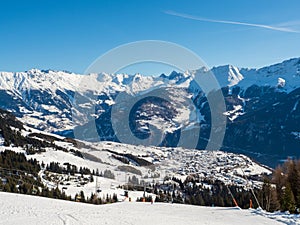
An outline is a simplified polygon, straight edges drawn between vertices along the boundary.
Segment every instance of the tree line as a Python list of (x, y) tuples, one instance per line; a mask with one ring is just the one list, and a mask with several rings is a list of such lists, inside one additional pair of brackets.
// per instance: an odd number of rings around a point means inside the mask
[[(7, 150), (0, 153), (0, 191), (33, 195), (44, 197), (67, 200), (95, 204), (100, 204), (113, 203), (118, 201), (117, 194), (103, 196), (99, 196), (93, 193), (88, 197), (84, 196), (84, 192), (83, 191), (76, 195), (74, 198), (68, 195), (63, 191), (61, 191), (58, 187), (54, 188), (49, 188), (43, 184), (38, 175), (38, 172), (42, 169), (36, 159), (29, 159), (28, 161), (23, 153), (17, 153), (13, 151)], [(76, 167), (76, 172), (84, 174), (98, 174), (98, 171), (92, 172), (88, 169), (84, 167), (80, 167), (78, 171)], [(47, 165), (48, 169), (53, 171), (58, 172), (62, 169), (57, 163), (51, 163)], [(103, 174), (101, 172), (100, 174), (111, 177), (112, 175), (112, 171), (105, 170)], [(72, 168), (71, 164), (69, 168)]]
[[(257, 203), (254, 200), (251, 190), (247, 190), (241, 186), (233, 185), (225, 185), (222, 181), (209, 179), (207, 178), (200, 181), (200, 180), (194, 177), (190, 176), (183, 183), (181, 180), (174, 177), (172, 179), (173, 183), (163, 184), (162, 185), (156, 184), (154, 187), (154, 193), (157, 196), (155, 200), (157, 202), (169, 202), (183, 204), (187, 204), (203, 206), (235, 207), (235, 204), (232, 196), (234, 196), (235, 201), (238, 203), (238, 206), (245, 209), (250, 207), (250, 201), (252, 201), (252, 207), (254, 208), (258, 207)], [(254, 192), (257, 193), (261, 190), (255, 188)]]
[(262, 207), (269, 211), (281, 210), (282, 211), (288, 211), (291, 213), (300, 213), (300, 160), (288, 160), (282, 165), (278, 166), (275, 170), (271, 179), (267, 179), (264, 183), (261, 194), (262, 202)]
[(173, 177), (172, 182), (161, 184), (157, 184), (153, 186), (154, 192), (157, 196), (155, 201), (160, 202), (167, 202), (187, 204), (206, 206), (220, 206), (231, 207), (236, 205), (233, 200), (233, 196), (240, 208), (248, 208), (252, 205), (253, 208), (261, 207), (263, 209), (270, 212), (279, 211), (287, 211), (291, 213), (300, 213), (300, 160), (289, 160), (276, 168), (271, 176), (265, 176), (262, 181), (263, 181), (262, 187), (260, 188), (249, 189), (249, 187), (243, 187), (235, 185), (226, 185), (221, 181), (206, 178), (200, 181), (197, 177), (190, 176), (183, 182), (179, 179)]

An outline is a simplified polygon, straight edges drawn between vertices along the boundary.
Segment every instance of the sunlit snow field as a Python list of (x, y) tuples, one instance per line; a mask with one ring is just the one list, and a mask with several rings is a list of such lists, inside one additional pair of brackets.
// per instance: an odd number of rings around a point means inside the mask
[[(47, 225), (62, 224), (71, 225), (82, 224), (86, 225), (99, 224), (123, 225), (155, 224), (184, 225), (182, 224), (195, 225), (231, 225), (270, 224), (274, 225), (279, 224), (300, 224), (296, 216), (284, 215), (268, 214), (262, 211), (252, 210), (240, 210), (236, 208), (205, 207), (186, 205), (158, 203), (146, 203), (128, 202), (128, 201), (104, 205), (95, 205), (44, 198), (40, 197), (0, 192), (0, 224), (11, 225), (21, 224), (26, 225), (40, 224)], [(267, 218), (268, 217), (273, 217), (273, 219)], [(283, 221), (284, 223), (278, 222)]]

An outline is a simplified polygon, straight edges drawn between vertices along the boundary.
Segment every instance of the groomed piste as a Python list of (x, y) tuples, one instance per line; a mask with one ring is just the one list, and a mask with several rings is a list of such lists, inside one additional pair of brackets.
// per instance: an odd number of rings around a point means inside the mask
[(180, 225), (184, 224), (195, 225), (241, 225), (260, 224), (258, 225), (270, 224), (274, 225), (281, 224), (298, 224), (297, 216), (285, 214), (268, 214), (259, 210), (241, 210), (237, 208), (204, 207), (187, 205), (156, 203), (146, 203), (128, 202), (128, 201), (104, 205), (95, 205), (44, 198), (40, 197), (0, 192), (0, 224), (11, 225), (19, 224), (28, 225), (36, 224), (51, 225), (57, 224), (74, 225), (78, 224), (91, 225), (95, 224), (128, 225), (149, 225), (166, 225)]

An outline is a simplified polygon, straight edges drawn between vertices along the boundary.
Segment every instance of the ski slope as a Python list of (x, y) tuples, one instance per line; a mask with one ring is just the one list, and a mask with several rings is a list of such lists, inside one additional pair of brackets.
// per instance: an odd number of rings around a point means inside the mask
[(152, 204), (148, 203), (126, 202), (122, 202), (113, 204), (101, 205), (95, 205), (44, 198), (40, 197), (0, 192), (0, 224), (11, 225), (19, 224), (26, 225), (40, 224), (47, 225), (54, 225), (58, 224), (73, 225), (81, 224), (88, 225), (96, 224), (121, 225), (136, 225), (141, 224), (146, 225), (150, 224), (161, 225), (159, 224), (180, 225), (186, 224), (193, 225), (200, 225), (204, 224), (211, 225), (247, 225), (254, 224), (265, 225), (270, 224), (274, 225), (283, 224), (300, 224), (295, 221), (287, 221), (287, 223), (281, 223), (276, 216), (271, 219), (266, 217), (263, 213), (259, 213), (254, 210), (240, 210), (236, 208), (203, 207), (197, 206), (173, 204), (156, 203)]

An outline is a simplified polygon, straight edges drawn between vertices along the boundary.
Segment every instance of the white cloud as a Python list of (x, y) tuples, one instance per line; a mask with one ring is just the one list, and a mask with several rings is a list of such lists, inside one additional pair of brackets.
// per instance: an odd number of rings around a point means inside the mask
[(288, 24), (288, 23), (281, 24), (281, 26), (274, 26), (262, 24), (249, 23), (236, 21), (219, 20), (204, 18), (191, 15), (187, 14), (180, 13), (173, 11), (171, 11), (167, 10), (169, 11), (164, 11), (165, 14), (171, 15), (188, 19), (206, 22), (216, 23), (229, 24), (245, 26), (255, 27), (267, 29), (284, 32), (296, 33), (300, 33), (300, 31), (287, 26), (282, 26), (285, 24), (289, 25)]

